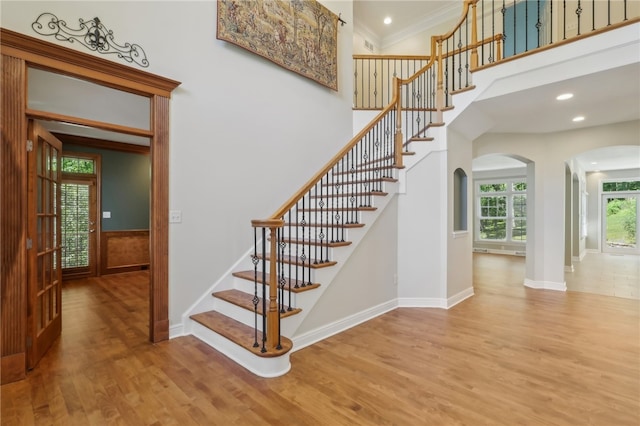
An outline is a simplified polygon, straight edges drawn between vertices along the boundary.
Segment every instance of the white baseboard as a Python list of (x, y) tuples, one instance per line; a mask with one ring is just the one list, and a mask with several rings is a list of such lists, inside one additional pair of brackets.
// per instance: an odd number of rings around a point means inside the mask
[(171, 326), (169, 328), (169, 339), (185, 336), (184, 327), (182, 323), (177, 325)]
[(442, 298), (398, 298), (398, 307), (405, 307), (432, 308), (438, 308), (447, 309), (447, 300)]
[(351, 328), (397, 308), (398, 304), (396, 299), (390, 301), (373, 307), (316, 329), (291, 338), (293, 342), (293, 347), (292, 351), (296, 351)]
[(573, 273), (574, 271), (574, 266), (572, 265), (565, 265), (564, 270), (566, 272)]
[(474, 296), (474, 290), (472, 286), (462, 291), (447, 299), (446, 304), (446, 309), (449, 309), (467, 299)]
[(559, 283), (557, 282), (540, 281), (536, 281), (528, 279), (525, 279), (524, 284), (527, 287), (535, 289), (542, 289), (560, 291), (567, 291), (566, 282)]
[(526, 250), (504, 250), (500, 249), (482, 248), (473, 248), (473, 252), (476, 253), (498, 254), (501, 255), (509, 255), (525, 257), (526, 255)]

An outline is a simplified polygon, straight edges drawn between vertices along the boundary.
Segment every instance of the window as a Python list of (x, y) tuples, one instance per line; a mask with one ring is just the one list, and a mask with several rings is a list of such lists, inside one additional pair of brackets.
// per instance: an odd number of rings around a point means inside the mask
[(477, 206), (476, 231), (476, 239), (486, 241), (519, 242), (526, 242), (527, 225), (526, 220), (526, 182), (522, 179), (516, 179), (503, 181), (479, 182), (477, 186), (476, 198)]
[(98, 155), (92, 154), (63, 152), (62, 161), (61, 208), (62, 269), (66, 270), (90, 267), (92, 253), (95, 249), (91, 247), (92, 234), (95, 230), (95, 210), (96, 206), (95, 193)]

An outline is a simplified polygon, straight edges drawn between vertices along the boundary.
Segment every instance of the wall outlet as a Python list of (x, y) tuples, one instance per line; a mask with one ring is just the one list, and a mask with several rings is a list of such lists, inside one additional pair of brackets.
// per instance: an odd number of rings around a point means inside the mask
[(169, 213), (169, 223), (181, 223), (182, 221), (182, 214), (181, 210), (171, 210)]

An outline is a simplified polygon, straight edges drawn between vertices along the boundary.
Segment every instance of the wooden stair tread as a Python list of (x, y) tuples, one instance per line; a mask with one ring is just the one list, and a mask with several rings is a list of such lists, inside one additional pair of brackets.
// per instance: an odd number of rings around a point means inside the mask
[[(305, 223), (304, 227), (314, 227), (337, 228), (360, 228), (366, 225), (362, 223), (356, 223), (334, 224), (329, 225), (325, 223), (323, 224), (311, 223)], [(282, 225), (285, 227), (289, 226), (302, 227), (302, 225), (297, 223), (287, 222)]]
[[(356, 184), (372, 183), (385, 182), (395, 182), (399, 181), (395, 178), (387, 177), (380, 177), (382, 178), (367, 179), (359, 180), (344, 182), (341, 183), (341, 186), (346, 186)], [(320, 186), (327, 187), (331, 187), (335, 186), (335, 183), (331, 182), (332, 183), (325, 183)]]
[(352, 170), (348, 170), (339, 172), (335, 172), (331, 175), (335, 176), (352, 174), (359, 173), (373, 172), (385, 170), (392, 170), (398, 167), (394, 165), (384, 165), (386, 166), (375, 167), (371, 167), (365, 168), (361, 166)]
[[(253, 295), (236, 289), (231, 289), (222, 291), (214, 292), (213, 296), (220, 299), (252, 312), (254, 312)], [(289, 310), (285, 307), (284, 312), (281, 312), (281, 317), (284, 318), (301, 312), (301, 308), (296, 308)], [(262, 316), (264, 315), (263, 308), (263, 298), (258, 297), (257, 313)]]
[(421, 142), (425, 141), (426, 142), (432, 141), (436, 138), (432, 137), (412, 137), (405, 145), (410, 143), (411, 142)]
[[(317, 288), (321, 285), (317, 283), (310, 283), (304, 284), (304, 282), (300, 280), (292, 279), (294, 278), (285, 277), (286, 282), (285, 285), (285, 290), (289, 290), (294, 293), (298, 293)], [(239, 278), (247, 280), (253, 282), (255, 277), (255, 271), (251, 270), (235, 272), (232, 275)], [(262, 284), (262, 273), (259, 271), (257, 275), (257, 279), (258, 283)], [(266, 272), (265, 277), (267, 284), (270, 282), (270, 274)]]
[[(291, 340), (283, 336), (281, 338), (282, 349), (268, 348), (267, 352), (261, 353), (261, 346), (255, 347), (253, 345), (255, 341), (255, 331), (253, 327), (250, 327), (242, 323), (215, 311), (210, 311), (193, 315), (190, 318), (222, 336), (260, 357), (273, 357), (280, 356), (290, 351), (293, 345)], [(258, 331), (258, 340), (262, 339), (262, 333)]]
[(299, 239), (293, 238), (288, 238), (284, 237), (286, 238), (281, 238), (281, 241), (292, 244), (305, 245), (318, 246), (329, 247), (333, 248), (336, 247), (342, 247), (347, 246), (353, 243), (350, 241), (333, 241), (321, 240), (323, 241), (313, 239), (297, 238)]
[(357, 211), (373, 211), (377, 210), (377, 207), (369, 206), (359, 206), (357, 207), (351, 207), (353, 208), (345, 207), (332, 207), (312, 208), (298, 209), (297, 212), (312, 212), (310, 213), (319, 212), (325, 212), (330, 211), (334, 212)]
[[(333, 266), (337, 264), (337, 261), (317, 261), (316, 259), (308, 258), (304, 260), (304, 266), (308, 267), (312, 269), (318, 269)], [(282, 262), (285, 263), (295, 265), (302, 266), (303, 264), (299, 257), (286, 255), (282, 258)], [(271, 260), (271, 256), (268, 252), (264, 257), (267, 260)], [(258, 257), (263, 258), (263, 255), (259, 254)]]
[(353, 197), (372, 196), (385, 196), (389, 194), (387, 192), (377, 191), (370, 191), (366, 192), (360, 192), (351, 194), (347, 193), (333, 194), (327, 194), (322, 196), (318, 195), (312, 195), (308, 197), (312, 199), (321, 198), (327, 198), (346, 197), (355, 196)]

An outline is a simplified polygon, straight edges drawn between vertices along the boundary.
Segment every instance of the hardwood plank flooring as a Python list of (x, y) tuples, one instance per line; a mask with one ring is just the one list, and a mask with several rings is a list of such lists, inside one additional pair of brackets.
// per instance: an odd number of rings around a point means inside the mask
[(638, 300), (583, 293), (534, 290), (523, 287), (524, 258), (476, 254), (474, 258), (475, 296), (449, 310), (401, 308), (292, 354), (292, 371), (283, 377), (262, 380), (191, 336), (155, 344), (148, 343), (148, 273), (138, 272), (65, 283), (63, 294), (63, 334), (26, 380), (0, 387), (2, 425), (390, 425), (582, 425), (619, 426), (640, 424), (640, 321)]

